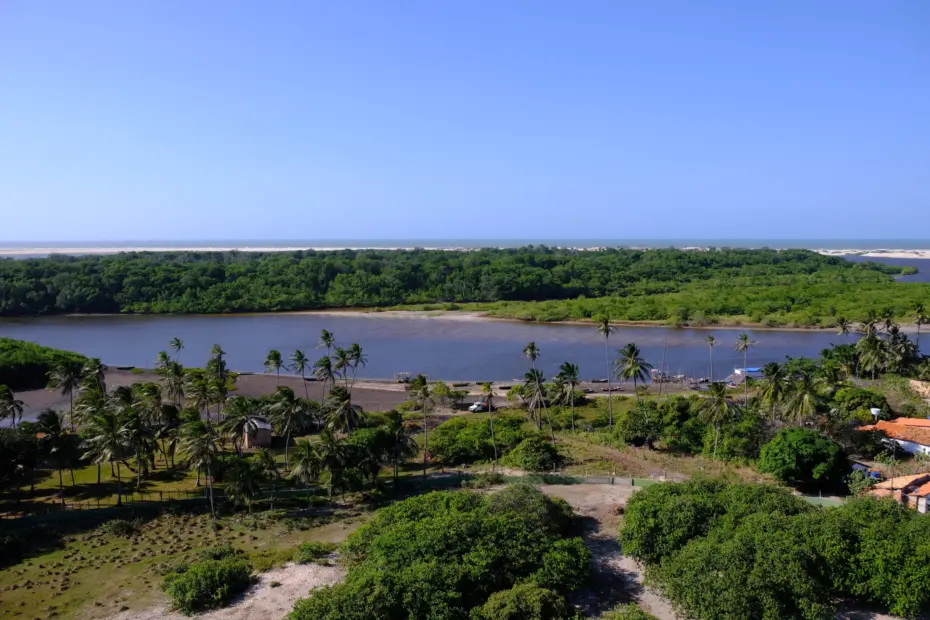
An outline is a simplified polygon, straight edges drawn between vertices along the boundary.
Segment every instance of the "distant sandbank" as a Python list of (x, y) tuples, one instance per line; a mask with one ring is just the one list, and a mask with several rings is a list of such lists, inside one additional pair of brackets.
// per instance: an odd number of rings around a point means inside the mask
[(846, 249), (819, 249), (815, 251), (821, 254), (831, 256), (860, 256), (868, 258), (911, 259), (930, 259), (930, 249), (905, 250), (903, 249), (874, 249), (868, 250)]

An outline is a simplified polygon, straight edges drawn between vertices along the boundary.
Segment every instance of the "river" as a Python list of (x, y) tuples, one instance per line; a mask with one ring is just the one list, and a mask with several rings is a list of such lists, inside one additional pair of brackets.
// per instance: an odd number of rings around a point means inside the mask
[[(158, 351), (167, 350), (169, 340), (177, 336), (185, 342), (180, 361), (189, 366), (203, 365), (214, 342), (226, 349), (231, 370), (261, 372), (268, 350), (277, 348), (286, 359), (298, 347), (314, 360), (324, 353), (315, 347), (321, 328), (334, 332), (338, 346), (360, 343), (369, 359), (367, 365), (359, 370), (359, 377), (385, 379), (400, 372), (423, 373), (432, 379), (509, 381), (523, 375), (529, 364), (520, 354), (527, 342), (535, 341), (541, 352), (538, 365), (549, 378), (563, 361), (578, 363), (583, 380), (606, 377), (604, 340), (591, 325), (556, 325), (487, 320), (466, 316), (403, 316), (375, 313), (364, 315), (310, 313), (200, 316), (79, 316), (0, 320), (0, 336), (22, 339), (101, 358), (107, 365), (153, 367)], [(610, 355), (616, 358), (616, 350), (631, 341), (640, 347), (644, 358), (658, 368), (664, 356), (667, 370), (692, 376), (708, 376), (707, 335), (714, 335), (718, 343), (713, 352), (715, 378), (722, 379), (743, 364), (742, 355), (733, 350), (738, 333), (745, 330), (756, 343), (748, 355), (748, 366), (758, 366), (770, 361), (784, 361), (787, 356), (816, 356), (830, 344), (855, 341), (828, 331), (791, 331), (723, 329), (682, 329), (658, 327), (619, 327), (610, 339)]]

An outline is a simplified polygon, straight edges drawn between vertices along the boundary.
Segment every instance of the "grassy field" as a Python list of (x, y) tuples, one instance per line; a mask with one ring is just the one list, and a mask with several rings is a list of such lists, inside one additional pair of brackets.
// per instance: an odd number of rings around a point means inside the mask
[[(332, 509), (326, 508), (315, 511), (314, 516), (284, 518), (282, 511), (266, 512), (254, 517), (238, 514), (221, 517), (215, 528), (208, 514), (199, 510), (160, 514), (150, 519), (138, 518), (132, 536), (109, 534), (106, 526), (82, 528), (80, 519), (38, 525), (23, 535), (44, 536), (44, 541), (30, 540), (31, 546), (44, 542), (47, 548), (36, 549), (18, 564), (0, 567), (0, 618), (99, 618), (127, 610), (144, 609), (166, 601), (160, 589), (162, 574), (169, 566), (194, 558), (198, 549), (227, 544), (246, 552), (258, 572), (286, 563), (292, 558), (297, 546), (304, 542), (339, 542), (360, 523), (365, 514), (352, 505)], [(132, 519), (131, 508), (119, 513), (123, 518)]]

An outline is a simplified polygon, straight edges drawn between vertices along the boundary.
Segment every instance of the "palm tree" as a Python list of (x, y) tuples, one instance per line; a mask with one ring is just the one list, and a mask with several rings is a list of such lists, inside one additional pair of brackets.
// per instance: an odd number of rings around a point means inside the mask
[(276, 388), (279, 384), (280, 376), (280, 370), (283, 368), (287, 368), (283, 360), (280, 352), (276, 350), (270, 350), (264, 362), (264, 366), (267, 373), (273, 371), (276, 373)]
[(322, 329), (318, 341), (317, 348), (324, 348), (327, 350), (327, 354), (329, 354), (334, 346), (334, 334), (325, 329)]
[[(645, 383), (653, 366), (640, 356), (641, 352), (637, 345), (631, 342), (618, 351), (619, 355), (617, 362), (617, 376), (621, 381), (628, 380), (632, 380), (634, 385), (634, 392), (636, 392), (637, 381)], [(637, 399), (640, 395), (637, 391)]]
[(861, 322), (860, 331), (864, 336), (875, 336), (877, 332), (877, 327), (880, 319), (878, 315), (874, 310), (870, 310)]
[(196, 409), (209, 420), (209, 407), (214, 398), (215, 392), (215, 387), (203, 371), (196, 371), (187, 375), (186, 382), (186, 389), (187, 395), (193, 402)]
[(786, 397), (787, 377), (785, 370), (780, 364), (773, 362), (765, 364), (762, 371), (763, 377), (761, 383), (761, 390), (759, 395), (763, 404), (771, 409), (771, 418), (774, 424), (776, 408), (782, 404)]
[(360, 406), (351, 403), (351, 393), (345, 388), (341, 386), (335, 386), (330, 392), (325, 404), (327, 422), (329, 427), (337, 431), (351, 433), (364, 418), (364, 412)]
[(337, 346), (335, 349), (333, 368), (334, 374), (342, 377), (344, 382), (345, 388), (349, 390), (349, 384), (348, 380), (349, 370), (352, 369), (353, 365), (352, 357), (350, 351)]
[(428, 448), (428, 439), (429, 411), (431, 407), (432, 401), (430, 389), (427, 378), (422, 374), (417, 374), (405, 387), (406, 391), (411, 395), (413, 400), (419, 408), (423, 415), (424, 448), (423, 453), (423, 476), (426, 477), (427, 473), (429, 457)]
[(716, 457), (720, 426), (728, 420), (735, 410), (736, 406), (729, 398), (727, 394), (725, 384), (718, 382), (709, 384), (708, 396), (702, 404), (701, 408), (715, 428), (715, 439), (713, 456)]
[(156, 358), (155, 373), (160, 376), (165, 376), (168, 367), (171, 362), (169, 354), (165, 351), (160, 351)]
[(609, 338), (614, 329), (610, 324), (610, 318), (607, 314), (597, 319), (597, 332), (605, 337), (605, 359), (607, 371), (607, 393), (609, 420), (609, 427), (613, 429), (612, 398), (611, 383), (612, 367), (609, 356)]
[(91, 358), (84, 366), (82, 370), (82, 379), (83, 385), (95, 385), (99, 392), (106, 393), (106, 375), (105, 377), (106, 367), (101, 362), (99, 358)]
[(61, 505), (65, 506), (62, 471), (70, 465), (68, 457), (68, 428), (64, 421), (63, 415), (53, 410), (49, 409), (40, 414), (36, 424), (40, 438), (39, 442), (58, 472)]
[(924, 324), (930, 323), (930, 315), (923, 303), (918, 302), (914, 304), (913, 309), (915, 323), (917, 327), (916, 344), (916, 348), (919, 355), (920, 347), (919, 341), (920, 341), (921, 326)]
[(881, 315), (882, 321), (882, 327), (886, 333), (890, 333), (892, 329), (898, 327), (894, 319), (894, 312), (891, 308), (887, 308), (882, 311)]
[(184, 386), (185, 388), (186, 377), (184, 368), (179, 362), (173, 362), (168, 365), (163, 376), (165, 390), (170, 398), (174, 401), (175, 405), (179, 407), (183, 404), (185, 397)]
[(542, 388), (542, 375), (538, 373), (535, 364), (541, 353), (535, 342), (529, 342), (522, 351), (523, 357), (531, 361), (531, 368), (535, 377), (535, 385), (538, 397), (541, 401), (548, 420), (550, 432), (550, 438), (555, 441), (554, 433), (548, 408)]
[(837, 335), (847, 336), (851, 333), (852, 327), (852, 322), (848, 319), (842, 316), (841, 316), (836, 319)]
[(359, 367), (364, 368), (367, 364), (368, 359), (360, 345), (353, 343), (350, 347), (348, 351), (349, 356), (353, 373), (352, 376), (352, 380), (350, 390), (354, 387), (355, 380)]
[(345, 480), (343, 475), (345, 471), (347, 455), (345, 442), (333, 434), (331, 430), (327, 428), (322, 431), (317, 449), (323, 469), (329, 472), (329, 498), (332, 502), (333, 489), (338, 485), (343, 492)]
[(481, 388), (481, 394), (487, 405), (488, 416), (494, 457), (492, 463), (492, 472), (495, 471), (498, 457), (498, 450), (497, 446), (493, 420), (493, 396), (494, 392), (492, 382), (483, 382)]
[(228, 394), (228, 375), (226, 362), (224, 357), (226, 353), (219, 344), (214, 344), (211, 349), (211, 355), (207, 367), (212, 376), (212, 380), (215, 403), (217, 404), (217, 419), (220, 420), (221, 408), (225, 403)]
[(560, 367), (557, 379), (560, 383), (567, 386), (570, 394), (571, 418), (571, 430), (574, 431), (575, 427), (574, 421), (575, 417), (574, 394), (577, 387), (580, 381), (579, 376), (579, 368), (577, 364), (573, 364), (569, 362), (564, 362)]
[(219, 431), (225, 437), (231, 440), (238, 455), (242, 453), (241, 448), (244, 436), (251, 430), (257, 429), (261, 423), (265, 421), (264, 417), (261, 413), (262, 404), (258, 399), (247, 397), (234, 397), (229, 401), (224, 419), (219, 425)]
[(186, 457), (189, 467), (203, 473), (207, 482), (211, 516), (215, 522), (216, 516), (213, 497), (213, 470), (218, 453), (218, 437), (214, 428), (210, 425), (199, 420), (185, 425), (182, 429), (182, 435), (179, 447), (181, 451)]
[(11, 420), (11, 427), (15, 427), (17, 422), (17, 417), (22, 418), (24, 406), (23, 401), (16, 399), (14, 394), (8, 386), (4, 385), (0, 385), (0, 420), (10, 416)]
[(816, 379), (808, 372), (799, 372), (792, 378), (789, 390), (789, 395), (785, 405), (786, 415), (799, 424), (805, 419), (816, 413), (817, 407), (822, 400)]
[(709, 359), (709, 374), (708, 378), (711, 383), (713, 382), (713, 357), (712, 353), (713, 349), (716, 344), (716, 338), (711, 335), (705, 338), (705, 341), (708, 347)]
[(290, 357), (292, 364), (291, 368), (300, 375), (305, 389), (305, 396), (309, 401), (309, 394), (305, 375), (308, 368), (310, 367), (309, 360), (301, 350), (297, 349)]
[(125, 440), (128, 451), (135, 455), (137, 480), (136, 491), (141, 490), (141, 480), (143, 472), (148, 470), (148, 462), (156, 447), (154, 433), (152, 429), (145, 421), (136, 407), (132, 407), (125, 411), (122, 417), (122, 426), (121, 433)]
[(318, 381), (322, 382), (321, 401), (325, 395), (327, 384), (335, 385), (335, 375), (332, 360), (329, 356), (323, 356), (315, 362), (312, 368), (312, 376)]
[(307, 403), (296, 397), (292, 389), (285, 387), (278, 387), (272, 398), (272, 403), (268, 410), (270, 420), (279, 434), (285, 436), (285, 467), (288, 468), (288, 448), (291, 434), (294, 430), (305, 427), (306, 419), (309, 414), (307, 410)]
[(744, 388), (744, 406), (748, 406), (748, 374), (746, 368), (747, 368), (748, 350), (757, 343), (750, 339), (748, 335), (744, 332), (739, 335), (736, 341), (735, 349), (738, 353), (742, 353), (744, 358), (744, 376), (743, 380)]
[(274, 457), (269, 450), (263, 448), (257, 451), (253, 458), (256, 467), (262, 478), (269, 483), (270, 491), (270, 510), (274, 510), (275, 491), (280, 475), (277, 464)]
[(114, 463), (116, 464), (117, 488), (117, 506), (122, 506), (121, 470), (120, 465), (127, 453), (127, 444), (123, 430), (123, 426), (116, 412), (109, 409), (100, 409), (87, 419), (86, 428), (83, 432), (85, 439), (84, 445), (86, 450), (86, 454), (94, 464), (98, 464), (98, 486), (100, 482), (100, 464), (109, 463), (112, 471)]
[(76, 363), (67, 362), (57, 365), (49, 374), (49, 380), (48, 387), (51, 389), (60, 389), (62, 395), (68, 394), (69, 398), (69, 411), (71, 432), (74, 432), (73, 411), (73, 399), (74, 393), (80, 386), (81, 382), (82, 366)]
[(233, 461), (233, 465), (225, 475), (224, 491), (226, 496), (232, 499), (235, 506), (242, 504), (247, 506), (249, 514), (251, 514), (252, 504), (255, 497), (260, 491), (260, 484), (263, 477), (263, 473), (258, 464), (250, 459), (238, 459)]
[(885, 343), (873, 333), (872, 335), (867, 334), (856, 343), (856, 348), (862, 368), (871, 372), (873, 381), (877, 371), (880, 371), (884, 366), (886, 360), (885, 349)]
[(405, 425), (401, 414), (397, 412), (388, 412), (385, 416), (386, 422), (385, 429), (389, 437), (388, 458), (393, 468), (393, 477), (396, 482), (398, 478), (398, 470), (400, 462), (409, 457), (415, 456), (420, 449), (414, 438)]
[(323, 470), (323, 461), (321, 456), (309, 440), (298, 440), (295, 446), (293, 464), (289, 471), (292, 478), (303, 484), (307, 491), (308, 508), (312, 506), (310, 491), (311, 484), (318, 479)]
[(179, 357), (180, 353), (184, 348), (184, 343), (179, 337), (175, 337), (170, 340), (169, 344), (169, 348), (175, 351), (175, 362), (179, 362)]

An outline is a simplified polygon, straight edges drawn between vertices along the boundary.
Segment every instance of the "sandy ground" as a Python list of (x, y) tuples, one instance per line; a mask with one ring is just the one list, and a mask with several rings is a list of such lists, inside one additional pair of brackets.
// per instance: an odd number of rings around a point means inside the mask
[(831, 256), (855, 255), (872, 258), (909, 259), (930, 259), (930, 249), (904, 250), (899, 249), (875, 250), (839, 249), (841, 250), (815, 250), (821, 254)]
[[(273, 569), (259, 575), (257, 582), (240, 600), (228, 607), (197, 616), (200, 620), (258, 620), (271, 619), (278, 620), (286, 617), (297, 600), (306, 596), (309, 591), (316, 588), (341, 582), (345, 575), (345, 570), (339, 566), (324, 566), (313, 564), (305, 565), (290, 565), (277, 569)], [(138, 612), (124, 612), (109, 616), (110, 620), (184, 620), (189, 617), (168, 610), (164, 607), (157, 607)]]

